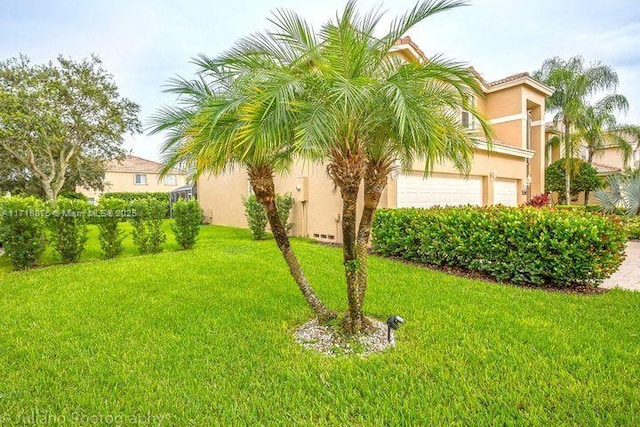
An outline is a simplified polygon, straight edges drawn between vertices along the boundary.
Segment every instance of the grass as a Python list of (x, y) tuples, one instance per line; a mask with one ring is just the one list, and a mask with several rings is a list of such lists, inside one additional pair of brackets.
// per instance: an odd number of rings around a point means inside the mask
[[(365, 308), (368, 314), (382, 319), (400, 313), (408, 322), (397, 334), (399, 345), (390, 351), (366, 357), (325, 357), (304, 350), (292, 340), (292, 331), (311, 316), (272, 241), (253, 242), (247, 230), (206, 226), (194, 250), (59, 266), (5, 274), (0, 286), (0, 425), (32, 423), (100, 425), (149, 421), (155, 425), (359, 425), (634, 425), (640, 424), (640, 293), (613, 290), (602, 295), (573, 295), (474, 281), (374, 257), (370, 261), (370, 286)], [(302, 241), (293, 242), (312, 283), (331, 308), (346, 309), (340, 250)], [(92, 259), (95, 247), (84, 256)]]

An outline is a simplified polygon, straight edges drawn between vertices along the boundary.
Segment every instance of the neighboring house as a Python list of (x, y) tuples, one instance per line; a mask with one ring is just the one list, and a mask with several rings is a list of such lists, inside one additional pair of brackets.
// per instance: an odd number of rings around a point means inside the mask
[[(416, 161), (410, 171), (393, 173), (389, 178), (388, 185), (380, 201), (379, 207), (428, 207), (436, 205), (484, 205), (501, 204), (515, 206), (526, 202), (531, 196), (544, 192), (545, 148), (545, 133), (544, 129), (545, 99), (553, 93), (553, 89), (532, 78), (528, 73), (520, 73), (489, 83), (480, 78), (484, 97), (475, 99), (478, 111), (492, 122), (495, 133), (492, 150), (482, 138), (477, 141), (473, 165), (468, 177), (463, 177), (450, 163), (436, 165), (431, 176), (424, 178), (424, 162)], [(288, 175), (275, 178), (277, 193), (291, 193), (295, 200), (292, 216), (292, 235), (311, 237), (322, 241), (341, 242), (341, 221), (342, 201), (327, 173), (324, 165), (298, 162)], [(246, 172), (239, 170), (216, 177), (201, 177), (198, 181), (198, 198), (208, 221), (216, 224), (246, 227), (242, 199), (251, 193)], [(408, 36), (399, 40), (391, 53), (410, 60), (422, 60), (424, 55)], [(470, 128), (476, 128), (476, 123), (468, 112), (460, 111), (461, 122)]]
[(103, 193), (119, 192), (169, 192), (185, 185), (185, 176), (183, 172), (175, 170), (161, 179), (159, 176), (159, 171), (162, 165), (156, 162), (131, 155), (127, 155), (123, 161), (110, 163), (107, 168), (105, 174), (103, 191), (78, 187), (76, 191), (87, 196), (92, 203), (96, 203)]

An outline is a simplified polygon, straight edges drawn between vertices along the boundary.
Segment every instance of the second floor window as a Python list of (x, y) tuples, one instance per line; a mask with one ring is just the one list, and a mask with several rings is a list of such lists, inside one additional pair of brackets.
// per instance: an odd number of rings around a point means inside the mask
[[(469, 129), (475, 129), (476, 125), (475, 118), (471, 112), (463, 109), (461, 112), (461, 124), (464, 128)], [(471, 97), (469, 101), (472, 106), (474, 107), (476, 106), (476, 102), (475, 97)]]
[(174, 175), (168, 175), (164, 177), (164, 185), (169, 186), (176, 186), (177, 184), (177, 177)]
[(140, 185), (146, 185), (147, 183), (147, 178), (146, 174), (135, 174), (135, 181), (134, 179), (135, 184)]

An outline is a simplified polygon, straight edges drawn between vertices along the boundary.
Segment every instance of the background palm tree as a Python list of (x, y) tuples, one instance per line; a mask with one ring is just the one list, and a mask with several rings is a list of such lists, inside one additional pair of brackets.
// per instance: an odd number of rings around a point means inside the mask
[[(618, 125), (615, 113), (628, 111), (628, 101), (623, 95), (615, 94), (605, 97), (594, 105), (587, 106), (576, 121), (576, 136), (587, 149), (587, 162), (592, 164), (595, 154), (609, 148), (615, 148), (619, 150), (624, 160), (624, 166), (626, 167), (638, 143), (640, 134), (640, 127), (631, 125)], [(589, 201), (589, 191), (585, 191), (585, 206)]]
[(213, 67), (206, 58), (200, 58), (194, 62), (200, 67), (199, 79), (190, 81), (180, 78), (172, 79), (166, 91), (177, 95), (180, 105), (176, 107), (166, 107), (158, 112), (152, 120), (151, 133), (167, 132), (168, 136), (161, 149), (164, 154), (162, 174), (168, 173), (177, 165), (191, 171), (193, 180), (203, 173), (219, 174), (237, 167), (244, 167), (257, 199), (265, 208), (274, 238), (291, 273), (309, 305), (320, 320), (335, 318), (335, 313), (326, 308), (309, 283), (291, 247), (286, 230), (277, 212), (273, 175), (288, 170), (293, 160), (291, 119), (287, 105), (286, 93), (279, 93), (280, 99), (274, 98), (273, 93), (279, 94), (273, 88), (283, 81), (277, 78), (278, 71), (265, 63), (263, 73), (257, 74), (246, 72), (241, 75), (235, 74), (223, 68)]
[(586, 109), (588, 98), (598, 92), (603, 90), (616, 89), (618, 82), (617, 73), (609, 66), (599, 63), (592, 64), (587, 66), (581, 56), (576, 56), (566, 60), (556, 57), (545, 60), (540, 70), (533, 73), (534, 77), (548, 85), (555, 88), (555, 92), (546, 99), (546, 107), (549, 112), (556, 112), (553, 122), (562, 123), (562, 142), (564, 150), (564, 156), (567, 160), (566, 165), (566, 198), (568, 205), (570, 202), (570, 182), (578, 163), (572, 160), (580, 157), (581, 140), (575, 137), (575, 127), (579, 119)]

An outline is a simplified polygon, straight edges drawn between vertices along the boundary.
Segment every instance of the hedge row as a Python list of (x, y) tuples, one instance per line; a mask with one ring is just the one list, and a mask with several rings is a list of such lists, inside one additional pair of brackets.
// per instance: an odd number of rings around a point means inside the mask
[(106, 199), (113, 198), (122, 200), (126, 202), (133, 202), (139, 200), (143, 200), (154, 199), (162, 203), (166, 206), (166, 211), (164, 214), (164, 218), (170, 218), (170, 198), (169, 193), (163, 192), (112, 192), (110, 193), (106, 193), (102, 195), (101, 199), (108, 198)]
[(392, 256), (428, 264), (453, 266), (480, 272), (500, 280), (524, 284), (548, 285), (560, 287), (570, 287), (580, 285), (595, 286), (615, 272), (624, 258), (626, 234), (620, 219), (580, 211), (493, 206), (488, 208), (473, 207), (379, 210), (375, 218), (373, 228), (373, 247), (375, 252), (387, 256)]
[[(36, 265), (48, 242), (58, 254), (64, 263), (76, 262), (83, 253), (87, 239), (87, 226), (89, 222), (97, 224), (100, 244), (105, 258), (112, 258), (120, 255), (125, 234), (120, 227), (120, 222), (128, 220), (133, 226), (133, 239), (140, 253), (156, 253), (161, 251), (161, 245), (166, 241), (166, 235), (162, 228), (167, 202), (152, 198), (136, 198), (126, 201), (112, 197), (103, 197), (98, 206), (92, 206), (87, 201), (63, 198), (54, 203), (45, 203), (34, 197), (0, 197), (0, 242), (15, 271)], [(178, 243), (185, 249), (191, 248), (195, 242), (202, 219), (202, 212), (196, 200), (191, 201), (180, 201), (176, 203), (175, 220), (172, 226)]]

